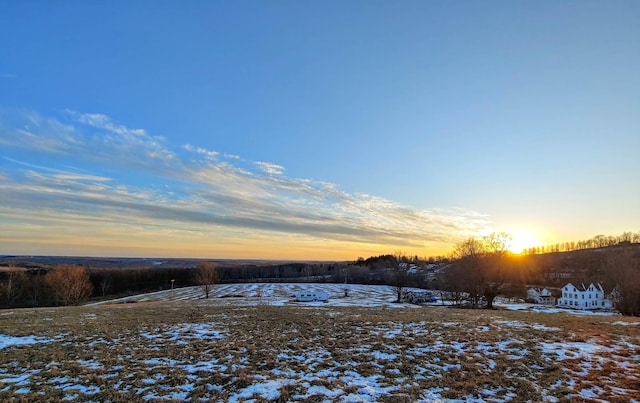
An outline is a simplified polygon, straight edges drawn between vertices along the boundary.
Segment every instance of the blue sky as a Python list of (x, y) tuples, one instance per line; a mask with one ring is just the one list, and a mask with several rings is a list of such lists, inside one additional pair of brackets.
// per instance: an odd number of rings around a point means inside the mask
[(640, 3), (633, 1), (424, 2), (420, 1), (272, 2), (20, 2), (0, 0), (0, 178), (2, 189), (0, 253), (347, 259), (402, 250), (420, 256), (446, 253), (458, 240), (492, 231), (527, 231), (543, 242), (570, 241), (640, 229), (640, 157)]

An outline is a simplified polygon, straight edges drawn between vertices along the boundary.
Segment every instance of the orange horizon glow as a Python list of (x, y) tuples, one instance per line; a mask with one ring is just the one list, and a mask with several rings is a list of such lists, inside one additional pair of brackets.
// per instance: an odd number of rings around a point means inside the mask
[(155, 239), (153, 242), (136, 238), (137, 243), (99, 239), (81, 240), (70, 238), (54, 241), (46, 239), (31, 243), (27, 245), (16, 241), (10, 241), (5, 244), (6, 249), (0, 252), (0, 254), (32, 256), (74, 256), (97, 257), (148, 258), (167, 258), (277, 260), (298, 261), (355, 261), (360, 257), (366, 258), (379, 255), (392, 254), (399, 249), (409, 256), (427, 257), (448, 255), (453, 246), (445, 244), (434, 244), (418, 249), (408, 248), (397, 245), (365, 244), (347, 242), (323, 241), (285, 237), (240, 240), (233, 242), (219, 238), (212, 242), (184, 242), (184, 240), (169, 237), (165, 239)]
[[(421, 258), (438, 257), (448, 257), (455, 248), (457, 241), (443, 242), (427, 242), (417, 247), (408, 247), (404, 245), (366, 243), (315, 239), (311, 237), (286, 235), (254, 234), (250, 237), (244, 238), (242, 236), (226, 237), (213, 234), (207, 239), (179, 236), (169, 231), (155, 233), (155, 238), (150, 239), (146, 233), (130, 232), (126, 235), (120, 228), (98, 231), (98, 227), (85, 227), (81, 230), (70, 231), (66, 234), (57, 233), (55, 237), (45, 231), (39, 231), (37, 236), (25, 242), (25, 234), (16, 229), (11, 238), (1, 238), (3, 246), (0, 254), (9, 255), (38, 256), (65, 256), (159, 258), (230, 259), (241, 259), (304, 261), (354, 261), (361, 257), (365, 258), (388, 254), (394, 254), (399, 251), (408, 256), (417, 256)], [(507, 233), (511, 239), (506, 249), (514, 255), (520, 255), (532, 248), (544, 247), (557, 243), (552, 234), (539, 228), (523, 224), (494, 231)]]
[(537, 247), (545, 244), (541, 238), (543, 238), (533, 230), (522, 228), (517, 228), (506, 231), (512, 238), (508, 249), (511, 253), (516, 254), (522, 254), (526, 250), (530, 248)]

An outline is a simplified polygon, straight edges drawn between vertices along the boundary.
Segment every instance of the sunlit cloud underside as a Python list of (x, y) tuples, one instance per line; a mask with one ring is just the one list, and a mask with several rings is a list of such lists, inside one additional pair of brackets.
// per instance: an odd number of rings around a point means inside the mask
[(460, 239), (486, 231), (488, 223), (484, 215), (458, 208), (422, 210), (367, 194), (342, 192), (336, 184), (288, 177), (284, 166), (266, 161), (248, 161), (239, 156), (207, 149), (191, 144), (172, 145), (164, 137), (151, 135), (143, 129), (131, 129), (101, 114), (83, 114), (67, 110), (59, 117), (44, 117), (35, 112), (2, 109), (0, 113), (0, 144), (2, 151), (0, 178), (2, 201), (0, 208), (2, 253), (115, 255), (128, 256), (260, 257), (264, 258), (335, 259), (400, 250), (421, 255), (441, 252)]

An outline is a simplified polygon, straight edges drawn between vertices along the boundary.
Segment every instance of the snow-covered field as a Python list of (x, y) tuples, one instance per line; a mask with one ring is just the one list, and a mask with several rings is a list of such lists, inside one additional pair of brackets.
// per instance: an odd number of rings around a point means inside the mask
[(552, 314), (557, 313), (565, 313), (575, 315), (602, 316), (618, 316), (621, 314), (614, 310), (582, 310), (563, 308), (532, 303), (518, 302), (511, 302), (505, 299), (498, 297), (493, 305), (497, 308), (501, 308), (511, 310), (527, 311)]
[[(640, 321), (636, 318), (552, 314), (513, 310), (486, 311), (453, 309), (440, 306), (419, 307), (396, 303), (393, 287), (348, 286), (348, 296), (344, 296), (344, 285), (302, 284), (217, 285), (209, 299), (203, 299), (200, 288), (178, 289), (83, 307), (0, 311), (0, 400), (157, 401), (228, 401), (405, 402), (416, 401), (492, 402), (514, 401), (640, 401)], [(296, 303), (290, 297), (300, 290), (325, 291), (331, 294), (329, 303)]]
[[(209, 297), (206, 302), (213, 305), (226, 306), (251, 306), (260, 305), (283, 306), (307, 306), (311, 305), (345, 307), (378, 307), (401, 308), (416, 308), (416, 305), (404, 303), (400, 304), (396, 303), (397, 295), (394, 287), (379, 285), (296, 283), (250, 283), (246, 284), (220, 284), (212, 286)], [(166, 290), (96, 303), (89, 305), (97, 305), (119, 303), (201, 300), (205, 298), (204, 293), (201, 287), (185, 287), (172, 290)], [(498, 297), (494, 303), (497, 308), (547, 313), (565, 313), (579, 315), (602, 315), (607, 316), (618, 315), (618, 312), (576, 310), (519, 302), (512, 302), (506, 299)], [(326, 292), (330, 297), (328, 301), (311, 303), (307, 302), (296, 302), (293, 298), (298, 291)], [(440, 300), (427, 305), (436, 306), (449, 304)], [(404, 291), (425, 291), (420, 289), (405, 287)], [(433, 290), (434, 296), (439, 297), (440, 293)]]
[[(350, 284), (317, 284), (295, 283), (246, 283), (242, 284), (220, 284), (212, 286), (209, 299), (205, 299), (202, 287), (186, 287), (140, 295), (102, 302), (98, 304), (164, 301), (206, 300), (208, 304), (223, 306), (247, 306), (260, 305), (283, 306), (309, 306), (376, 307), (415, 307), (415, 305), (407, 304), (396, 304), (397, 296), (393, 287), (389, 286), (377, 286)], [(326, 302), (295, 302), (294, 295), (300, 291), (326, 292), (330, 299)], [(414, 290), (412, 287), (406, 290)]]

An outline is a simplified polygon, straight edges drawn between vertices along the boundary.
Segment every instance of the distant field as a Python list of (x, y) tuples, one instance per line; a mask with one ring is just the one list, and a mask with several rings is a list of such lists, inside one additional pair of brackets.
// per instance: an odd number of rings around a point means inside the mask
[(18, 262), (40, 266), (52, 267), (56, 265), (65, 264), (80, 265), (91, 268), (137, 268), (153, 267), (157, 268), (166, 267), (180, 268), (195, 267), (199, 262), (208, 261), (216, 263), (217, 265), (231, 267), (273, 265), (291, 263), (338, 263), (331, 261), (295, 260), (274, 260), (252, 259), (205, 259), (183, 258), (134, 258), (112, 257), (92, 257), (70, 256), (14, 256), (6, 255), (0, 257), (0, 265), (7, 265), (8, 262)]
[(19, 267), (15, 267), (0, 265), (0, 272), (7, 272), (26, 271), (26, 269), (24, 268)]
[[(240, 284), (220, 284), (212, 286), (207, 304), (222, 306), (249, 306), (253, 305), (294, 306), (298, 305), (374, 307), (418, 307), (410, 304), (396, 304), (397, 297), (394, 287), (390, 286), (378, 285), (303, 283), (244, 283)], [(202, 288), (198, 286), (194, 286), (137, 295), (96, 303), (103, 304), (145, 302), (202, 300), (204, 296)], [(294, 301), (295, 294), (301, 291), (326, 292), (329, 296), (328, 302), (308, 303), (299, 303)]]
[(201, 299), (195, 300), (107, 304), (73, 308), (22, 309), (0, 312), (0, 400), (21, 400), (133, 401), (174, 399), (196, 401), (330, 401), (341, 402), (372, 401), (392, 402), (460, 400), (469, 402), (492, 401), (599, 401), (640, 401), (640, 319), (609, 316), (582, 316), (501, 310), (493, 311), (460, 310), (443, 307), (390, 308), (390, 304), (363, 308), (314, 304), (286, 304), (280, 306), (258, 303), (247, 306), (220, 306)]

